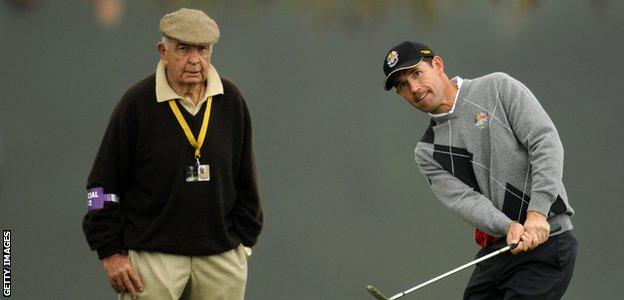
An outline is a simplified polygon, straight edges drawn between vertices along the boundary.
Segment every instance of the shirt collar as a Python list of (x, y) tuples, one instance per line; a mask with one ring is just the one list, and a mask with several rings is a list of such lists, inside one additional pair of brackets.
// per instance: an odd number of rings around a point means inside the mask
[(458, 76), (455, 77), (451, 79), (452, 84), (453, 82), (458, 87), (457, 91), (455, 95), (453, 104), (451, 108), (448, 112), (437, 114), (433, 114), (429, 113), (430, 116), (436, 118), (451, 114), (453, 113), (456, 105), (460, 89), (463, 82), (462, 78)]
[[(157, 102), (162, 102), (174, 99), (183, 99), (185, 98), (175, 92), (168, 83), (166, 76), (166, 72), (164, 62), (161, 60), (158, 64), (156, 72), (156, 98)], [(203, 101), (209, 97), (224, 93), (223, 90), (223, 86), (219, 74), (211, 63), (209, 67), (206, 86), (206, 90), (204, 96), (201, 100)]]

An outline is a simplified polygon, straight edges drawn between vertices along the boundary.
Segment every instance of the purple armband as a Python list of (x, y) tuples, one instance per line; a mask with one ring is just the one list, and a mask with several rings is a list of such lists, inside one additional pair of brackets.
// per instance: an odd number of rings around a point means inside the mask
[(87, 199), (88, 197), (88, 210), (94, 210), (103, 208), (105, 202), (109, 201), (112, 202), (119, 202), (117, 195), (113, 194), (105, 194), (103, 187), (97, 187), (88, 190)]

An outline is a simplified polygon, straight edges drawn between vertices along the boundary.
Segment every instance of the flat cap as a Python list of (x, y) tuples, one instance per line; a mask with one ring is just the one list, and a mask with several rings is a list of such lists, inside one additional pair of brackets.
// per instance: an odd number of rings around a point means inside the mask
[(220, 36), (219, 28), (214, 20), (213, 20), (201, 10), (182, 8), (181, 9), (164, 15), (160, 21), (159, 25), (161, 33), (166, 36), (188, 44), (197, 45), (203, 45), (216, 44)]

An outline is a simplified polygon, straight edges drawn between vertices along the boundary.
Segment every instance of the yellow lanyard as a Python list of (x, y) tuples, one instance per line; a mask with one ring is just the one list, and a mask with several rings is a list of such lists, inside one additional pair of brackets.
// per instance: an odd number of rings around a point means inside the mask
[(199, 134), (197, 141), (192, 133), (190, 128), (181, 113), (177, 105), (175, 100), (168, 100), (169, 104), (175, 116), (182, 128), (187, 138), (191, 145), (195, 150), (195, 157), (197, 160), (200, 156), (200, 150), (204, 142), (207, 130), (210, 117), (211, 106), (212, 102), (212, 97), (209, 97), (206, 103), (206, 107), (201, 128)]

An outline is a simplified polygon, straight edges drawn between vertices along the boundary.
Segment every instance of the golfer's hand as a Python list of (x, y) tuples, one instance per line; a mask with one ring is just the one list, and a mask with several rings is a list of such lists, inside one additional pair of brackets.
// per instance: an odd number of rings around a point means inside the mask
[(519, 223), (514, 221), (509, 226), (507, 230), (507, 235), (506, 240), (508, 245), (516, 245), (516, 247), (512, 250), (512, 254), (516, 254), (520, 252), (526, 251), (525, 245), (522, 241), (522, 236), (526, 233), (523, 225)]
[(526, 220), (524, 223), (524, 228), (526, 233), (527, 231), (534, 243), (534, 247), (531, 247), (530, 250), (536, 247), (541, 244), (545, 243), (548, 239), (550, 231), (550, 226), (547, 221), (546, 216), (536, 211), (528, 211)]
[[(508, 229), (507, 242), (510, 245), (516, 244), (517, 246), (512, 250), (512, 254), (515, 254), (535, 249), (538, 246), (548, 240), (550, 230), (550, 226), (547, 221), (545, 216), (538, 212), (533, 211), (529, 211), (525, 222), (523, 226), (516, 222), (511, 223)], [(522, 231), (519, 227), (522, 226)]]
[(118, 293), (129, 293), (132, 299), (137, 299), (138, 293), (143, 291), (143, 285), (138, 275), (134, 269), (129, 259), (128, 255), (117, 253), (102, 259), (102, 265), (106, 273), (109, 282), (112, 288)]

